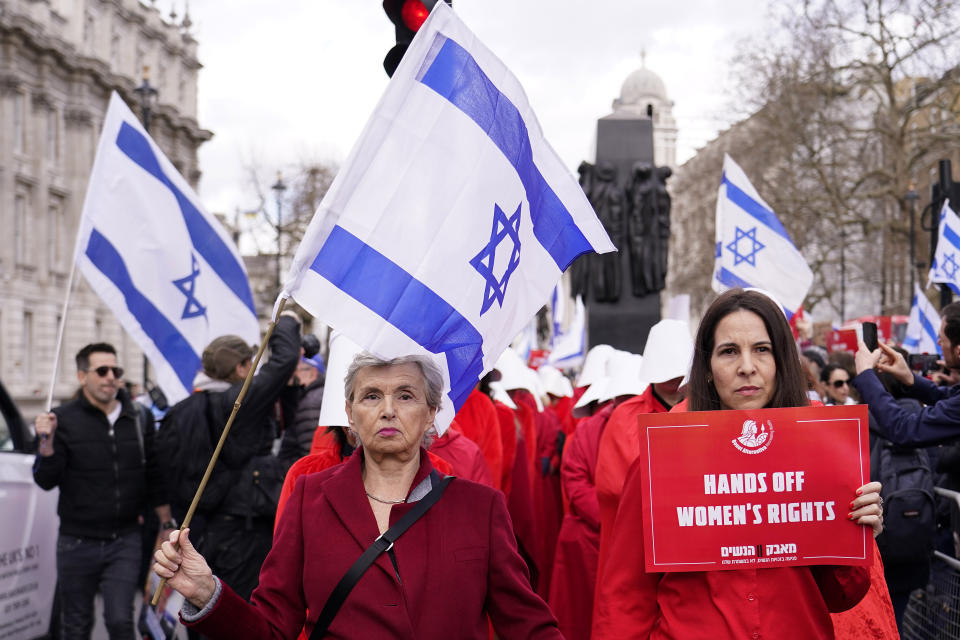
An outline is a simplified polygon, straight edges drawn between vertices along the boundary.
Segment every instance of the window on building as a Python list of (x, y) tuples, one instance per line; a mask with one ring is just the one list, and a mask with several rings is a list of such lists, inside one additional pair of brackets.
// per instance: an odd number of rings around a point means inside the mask
[(15, 264), (24, 264), (27, 252), (28, 198), (26, 193), (22, 192), (15, 195), (14, 206), (13, 236), (14, 248), (14, 258)]
[(96, 342), (100, 342), (103, 341), (103, 319), (97, 315), (94, 322), (94, 337)]
[(118, 69), (120, 66), (120, 59), (121, 37), (118, 31), (114, 30), (111, 33), (110, 54), (111, 64), (114, 69)]
[(83, 37), (84, 47), (85, 51), (89, 53), (95, 49), (96, 32), (95, 31), (95, 16), (89, 11), (85, 13)]
[(46, 123), (46, 156), (49, 163), (56, 163), (59, 159), (59, 113), (54, 109), (47, 110)]
[(51, 196), (48, 208), (47, 233), (48, 245), (48, 267), (51, 272), (58, 273), (63, 272), (65, 224), (62, 199), (56, 196)]
[(13, 98), (13, 142), (14, 150), (22, 153), (26, 151), (26, 96), (22, 93), (14, 93)]
[(22, 358), (24, 382), (28, 384), (32, 382), (34, 371), (34, 332), (33, 311), (24, 311), (23, 316), (22, 336), (23, 354)]

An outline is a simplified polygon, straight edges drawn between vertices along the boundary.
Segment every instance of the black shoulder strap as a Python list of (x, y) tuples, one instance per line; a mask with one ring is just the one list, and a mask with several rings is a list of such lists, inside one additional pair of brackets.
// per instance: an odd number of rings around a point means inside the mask
[(310, 636), (310, 640), (320, 640), (324, 636), (343, 603), (355, 585), (380, 554), (392, 548), (395, 541), (437, 502), (454, 476), (447, 476), (437, 482), (440, 475), (435, 469), (430, 475), (433, 489), (423, 498), (395, 524), (374, 541), (343, 576), (327, 600), (319, 616), (317, 623)]

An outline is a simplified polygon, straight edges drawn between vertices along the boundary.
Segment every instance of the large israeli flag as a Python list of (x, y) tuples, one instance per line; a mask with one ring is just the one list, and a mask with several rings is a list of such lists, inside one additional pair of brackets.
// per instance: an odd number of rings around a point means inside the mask
[(441, 434), (478, 380), (546, 301), (563, 271), (577, 256), (590, 251), (605, 252), (615, 250), (576, 180), (547, 143), (518, 81), (444, 3), (438, 3), (410, 46), (359, 139), (320, 206), (295, 257), (283, 291), (312, 314), (383, 358), (418, 352), (434, 358), (444, 371), (447, 396), (435, 423)]
[(942, 354), (938, 341), (941, 319), (939, 314), (919, 286), (915, 284), (915, 290), (903, 345), (904, 349), (911, 353), (935, 353)]
[(960, 219), (950, 206), (949, 199), (943, 203), (940, 216), (937, 247), (928, 278), (928, 283), (940, 283), (945, 284), (956, 294), (960, 295)]
[(729, 156), (725, 154), (723, 175), (718, 194), (716, 214), (716, 251), (712, 287), (718, 293), (736, 287), (765, 289), (781, 302), (789, 320), (800, 308), (813, 280), (813, 273), (774, 212), (758, 194), (744, 172)]
[(193, 380), (201, 368), (201, 352), (212, 339), (224, 334), (236, 334), (251, 343), (258, 343), (259, 330), (252, 295), (244, 265), (229, 235), (213, 216), (204, 211), (192, 189), (160, 150), (116, 92), (111, 97), (87, 191), (78, 232), (75, 254), (79, 270), (146, 355), (156, 371), (158, 384), (172, 403), (186, 397), (192, 390)]

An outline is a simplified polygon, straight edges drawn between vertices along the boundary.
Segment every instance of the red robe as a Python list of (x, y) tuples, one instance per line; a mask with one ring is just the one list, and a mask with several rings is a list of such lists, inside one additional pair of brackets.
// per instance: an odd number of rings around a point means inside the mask
[(433, 443), (429, 451), (447, 461), (453, 469), (452, 475), (479, 483), (490, 487), (494, 487), (493, 481), (489, 467), (479, 447), (471, 440), (456, 429), (458, 423), (454, 422), (442, 437), (437, 438)]
[(507, 504), (520, 552), (526, 563), (531, 577), (531, 583), (536, 589), (541, 571), (539, 541), (533, 503), (533, 495), (530, 478), (531, 472), (528, 466), (527, 443), (522, 428), (516, 426), (516, 450), (512, 475), (512, 485), (507, 496)]
[(456, 414), (455, 419), (462, 433), (477, 444), (487, 462), (494, 481), (494, 488), (501, 488), (500, 480), (503, 474), (503, 457), (502, 442), (500, 434), (500, 422), (492, 400), (477, 389), (473, 389), (461, 408)]
[(568, 437), (574, 432), (577, 426), (577, 420), (573, 417), (572, 410), (574, 405), (574, 401), (572, 397), (559, 397), (549, 406), (549, 410), (557, 416), (561, 423), (563, 431)]
[(563, 520), (557, 544), (548, 604), (557, 616), (561, 632), (567, 640), (590, 640), (592, 613), (600, 539), (600, 513), (594, 480), (600, 439), (614, 407), (609, 404), (599, 413), (583, 421), (566, 444), (561, 467), (561, 482), (570, 507)]
[(623, 487), (629, 468), (639, 455), (639, 429), (637, 418), (639, 414), (664, 412), (668, 409), (662, 405), (653, 394), (652, 384), (643, 394), (629, 399), (619, 404), (610, 416), (600, 441), (596, 466), (596, 491), (600, 509), (601, 537), (599, 551), (599, 565), (601, 572), (605, 561), (609, 537), (616, 515)]
[(874, 543), (874, 560), (871, 570), (871, 586), (865, 597), (853, 608), (844, 612), (831, 614), (836, 640), (899, 640), (900, 636), (885, 578), (882, 560), (878, 549)]
[(556, 544), (563, 516), (563, 508), (559, 475), (561, 426), (558, 419), (549, 411), (538, 412), (535, 401), (531, 393), (525, 390), (514, 390), (512, 395), (526, 424), (532, 424), (534, 429), (533, 439), (527, 439), (527, 444), (534, 443), (531, 471), (532, 478), (533, 504), (535, 510), (537, 543), (537, 562), (539, 570), (539, 581), (536, 586), (537, 593), (546, 599), (549, 594), (549, 587)]
[[(454, 638), (488, 639), (487, 613), (501, 638), (561, 639), (549, 609), (531, 590), (525, 568), (517, 552), (502, 493), (472, 482), (450, 482), (442, 498), (394, 543), (391, 556), (383, 552), (358, 581), (329, 628), (329, 638), (383, 638), (428, 640)], [(259, 585), (248, 604), (226, 586), (208, 614), (190, 626), (210, 638), (292, 638), (304, 627), (309, 635), (320, 610), (345, 572), (378, 536), (377, 524), (364, 492), (361, 472), (362, 456), (359, 452), (337, 467), (299, 479), (277, 530), (274, 544), (260, 572)], [(428, 456), (421, 456), (421, 465), (410, 488), (417, 487), (432, 470)], [(391, 525), (413, 508), (414, 504), (393, 505), (390, 517)]]
[(870, 570), (866, 567), (812, 566), (694, 572), (647, 573), (644, 568), (642, 472), (645, 466), (638, 461), (630, 470), (623, 490), (622, 507), (618, 512), (610, 541), (609, 557), (602, 566), (598, 577), (592, 636), (593, 640), (664, 640), (678, 638), (773, 638), (779, 640), (807, 640), (815, 638), (833, 638), (833, 627), (829, 612), (849, 609), (862, 599), (870, 585)]
[(500, 425), (500, 435), (502, 444), (503, 464), (500, 486), (501, 490), (509, 497), (511, 487), (514, 467), (514, 461), (517, 449), (517, 420), (513, 411), (506, 405), (498, 401), (493, 401)]

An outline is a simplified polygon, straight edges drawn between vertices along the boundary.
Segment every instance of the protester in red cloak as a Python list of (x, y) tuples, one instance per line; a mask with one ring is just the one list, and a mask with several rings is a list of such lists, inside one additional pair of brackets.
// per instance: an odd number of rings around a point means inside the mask
[(461, 433), (458, 422), (454, 420), (444, 435), (436, 438), (427, 453), (434, 454), (449, 463), (452, 468), (452, 475), (491, 487), (494, 485), (489, 466), (480, 449), (471, 439)]
[(460, 427), (460, 431), (478, 446), (487, 462), (494, 484), (494, 488), (500, 489), (503, 472), (503, 453), (499, 419), (492, 401), (487, 395), (475, 388), (471, 392), (467, 399), (456, 414), (455, 419)]
[(558, 538), (548, 603), (558, 619), (560, 631), (567, 640), (590, 640), (595, 582), (596, 584), (600, 533), (599, 507), (594, 481), (600, 437), (614, 408), (612, 403), (598, 413), (584, 420), (565, 446), (561, 470), (562, 487), (570, 508), (564, 517)]
[(500, 425), (500, 433), (503, 455), (503, 467), (500, 485), (503, 492), (508, 496), (510, 495), (513, 477), (515, 458), (517, 451), (517, 437), (518, 423), (513, 410), (502, 402), (494, 400), (494, 404)]
[[(630, 469), (611, 536), (608, 556), (600, 567), (592, 633), (595, 640), (637, 638), (652, 639), (679, 638), (774, 637), (784, 640), (833, 637), (833, 627), (828, 612), (849, 609), (863, 597), (870, 585), (869, 569), (862, 567), (808, 566), (699, 572), (645, 572), (644, 523), (642, 476), (645, 466), (639, 459)], [(688, 389), (691, 411), (770, 408), (808, 405), (798, 354), (781, 308), (763, 293), (735, 289), (722, 294), (706, 312), (698, 333)], [(882, 526), (878, 483), (870, 483), (859, 489), (847, 517), (859, 525), (872, 527), (876, 536)]]
[(642, 394), (624, 402), (615, 409), (608, 422), (600, 442), (597, 463), (596, 488), (600, 509), (601, 533), (599, 563), (601, 571), (606, 559), (610, 533), (616, 515), (625, 478), (630, 467), (639, 454), (639, 433), (637, 416), (646, 413), (656, 413), (668, 411), (675, 404), (682, 400), (680, 385), (688, 370), (693, 347), (688, 323), (670, 319), (658, 322), (650, 329), (639, 377), (650, 384)]

